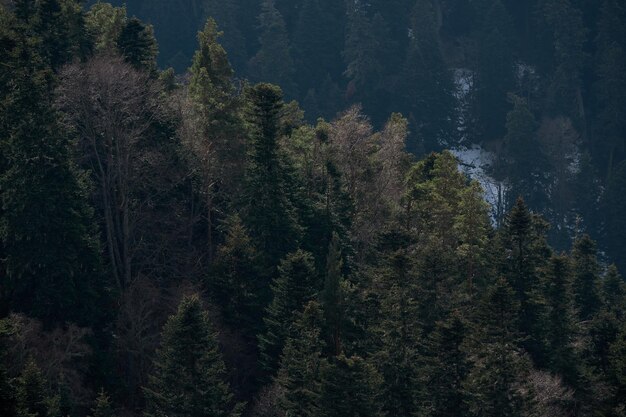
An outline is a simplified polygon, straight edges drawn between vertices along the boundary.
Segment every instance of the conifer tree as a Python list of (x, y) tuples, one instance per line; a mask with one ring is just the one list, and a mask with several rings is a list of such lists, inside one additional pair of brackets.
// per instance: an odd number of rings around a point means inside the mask
[(264, 0), (261, 7), (261, 13), (259, 17), (261, 34), (259, 39), (260, 49), (249, 63), (249, 70), (252, 79), (256, 81), (272, 83), (280, 86), (289, 98), (297, 97), (296, 85), (294, 81), (295, 70), (291, 50), (290, 42), (284, 20), (280, 12), (276, 9), (274, 0)]
[(5, 166), (0, 178), (2, 190), (2, 217), (0, 221), (0, 233), (5, 249), (5, 266), (9, 285), (14, 294), (13, 307), (41, 319), (47, 327), (69, 320), (82, 324), (90, 323), (97, 313), (94, 308), (94, 297), (105, 294), (100, 274), (100, 253), (93, 227), (92, 209), (88, 205), (84, 178), (72, 160), (69, 138), (60, 125), (58, 115), (52, 106), (49, 87), (53, 76), (40, 58), (29, 46), (31, 42), (37, 44), (37, 39), (22, 39), (16, 71), (10, 83), (11, 92), (1, 103), (7, 130), (2, 149)]
[(262, 369), (271, 374), (275, 372), (286, 340), (290, 335), (294, 314), (302, 309), (306, 303), (315, 297), (319, 289), (317, 283), (317, 274), (315, 270), (313, 257), (309, 253), (299, 250), (288, 255), (281, 263), (278, 269), (279, 274), (272, 284), (273, 299), (266, 312), (265, 319), (265, 331), (259, 338), (260, 358)]
[(202, 308), (201, 302), (196, 295), (183, 298), (176, 313), (169, 318), (162, 332), (162, 342), (156, 356), (154, 370), (144, 391), (146, 399), (146, 417), (214, 417), (239, 416), (241, 406), (234, 404), (233, 396), (228, 385), (225, 381), (226, 369), (219, 350), (216, 336), (207, 313)]
[[(525, 100), (513, 95), (508, 96), (513, 103), (513, 108), (506, 116), (506, 134), (504, 138), (505, 148), (505, 158), (506, 166), (504, 174), (512, 184), (509, 194), (512, 199), (522, 197), (528, 205), (537, 210), (541, 209), (547, 201), (545, 190), (546, 184), (542, 181), (543, 173), (547, 168), (547, 163), (541, 151), (536, 133), (536, 121), (534, 116)], [(512, 205), (513, 201), (507, 202)]]
[(46, 381), (37, 364), (30, 358), (27, 362), (20, 376), (17, 381), (17, 412), (18, 417), (47, 417), (48, 413), (47, 400)]
[(217, 254), (212, 270), (209, 285), (212, 290), (212, 295), (216, 303), (221, 305), (225, 321), (234, 326), (255, 334), (260, 330), (261, 320), (258, 313), (262, 308), (259, 298), (259, 293), (262, 289), (262, 283), (257, 265), (258, 255), (239, 216), (235, 215), (226, 219), (222, 227), (226, 230), (223, 244), (218, 247)]
[[(411, 35), (406, 59), (401, 76), (402, 84), (401, 91), (408, 118), (412, 125), (412, 129), (426, 152), (439, 151), (442, 147), (452, 144), (454, 139), (455, 102), (453, 94), (454, 88), (450, 73), (445, 63), (440, 49), (434, 9), (431, 0), (418, 0), (415, 4), (412, 12), (411, 25)], [(411, 150), (417, 150), (416, 143), (409, 144)]]
[(413, 415), (417, 413), (419, 386), (419, 371), (420, 358), (418, 352), (420, 339), (417, 280), (414, 261), (410, 255), (409, 248), (411, 237), (404, 232), (392, 231), (381, 235), (379, 243), (380, 264), (376, 271), (375, 284), (381, 290), (379, 320), (375, 333), (381, 340), (380, 351), (374, 355), (377, 368), (384, 380), (382, 388), (381, 408), (387, 415)]
[(327, 417), (380, 417), (385, 415), (381, 410), (381, 400), (380, 396), (383, 380), (374, 367), (361, 357), (355, 356), (348, 358), (342, 354), (329, 360), (329, 364), (322, 368), (322, 391), (320, 403), (320, 416)]
[(158, 51), (157, 43), (154, 37), (152, 26), (145, 24), (138, 19), (134, 17), (128, 20), (122, 29), (116, 41), (118, 50), (128, 63), (138, 70), (142, 70), (151, 73), (156, 73), (156, 58)]
[(472, 2), (479, 29), (475, 61), (475, 75), (471, 90), (471, 111), (473, 128), (476, 141), (489, 141), (501, 137), (504, 133), (504, 123), (509, 107), (507, 103), (507, 94), (514, 89), (515, 78), (514, 58), (511, 48), (512, 41), (510, 31), (511, 19), (500, 0), (482, 0)]
[(626, 312), (626, 284), (620, 275), (615, 265), (610, 265), (602, 283), (602, 294), (605, 307), (611, 311), (615, 311), (619, 318), (621, 319)]
[(584, 235), (574, 242), (574, 246), (572, 254), (574, 272), (573, 291), (574, 299), (579, 319), (583, 321), (589, 320), (601, 306), (601, 302), (599, 294), (599, 267), (597, 259), (597, 252), (595, 243), (588, 235)]
[(110, 400), (108, 396), (102, 388), (95, 401), (94, 407), (91, 411), (90, 417), (116, 417), (112, 407)]
[(463, 384), (469, 373), (471, 366), (465, 347), (465, 342), (469, 334), (469, 325), (459, 312), (452, 312), (449, 317), (442, 321), (438, 321), (428, 343), (429, 358), (426, 359), (426, 366), (422, 376), (426, 389), (427, 406), (424, 411), (424, 415), (435, 417), (462, 417), (470, 415), (467, 403), (468, 398)]
[(519, 303), (515, 298), (515, 292), (504, 279), (498, 279), (484, 296), (478, 315), (479, 325), (474, 334), (471, 351), (473, 366), (465, 382), (468, 398), (468, 404), (472, 415), (484, 417), (509, 416), (523, 416), (528, 399), (521, 388), (525, 379), (525, 373), (530, 367), (530, 363), (525, 359), (517, 346), (522, 336), (519, 331)]
[(321, 337), (321, 327), (323, 318), (320, 306), (317, 302), (312, 301), (307, 304), (302, 313), (298, 313), (298, 318), (294, 324), (293, 336), (287, 340), (282, 357), (280, 369), (276, 380), (284, 392), (280, 399), (280, 405), (283, 412), (288, 415), (307, 417), (319, 417), (319, 405), (321, 392), (320, 379), (320, 374), (323, 364), (322, 351), (324, 347), (324, 343)]
[(16, 392), (13, 382), (10, 377), (6, 364), (7, 358), (8, 340), (7, 340), (11, 333), (11, 328), (8, 320), (2, 319), (0, 322), (0, 415), (8, 417), (17, 417), (17, 411)]
[[(292, 203), (288, 197), (289, 188), (288, 179), (285, 173), (285, 162), (279, 150), (280, 122), (280, 112), (283, 107), (281, 88), (266, 84), (258, 84), (248, 90), (249, 108), (246, 121), (250, 124), (251, 134), (246, 173), (244, 199), (243, 204), (245, 208), (243, 219), (260, 253), (265, 276), (272, 277), (279, 262), (285, 255), (296, 248), (301, 230), (296, 219), (296, 214)], [(262, 294), (266, 301), (268, 295)]]
[(199, 47), (195, 54), (190, 71), (189, 95), (193, 110), (193, 120), (197, 134), (191, 134), (186, 143), (190, 149), (192, 162), (198, 166), (198, 179), (202, 204), (206, 213), (207, 229), (206, 235), (208, 256), (209, 260), (213, 260), (214, 250), (214, 218), (217, 212), (224, 209), (217, 203), (228, 200), (228, 194), (235, 193), (242, 174), (243, 130), (238, 110), (241, 102), (234, 94), (233, 77), (233, 70), (228, 60), (226, 52), (219, 42), (223, 32), (219, 32), (215, 20), (209, 17), (203, 30), (198, 34)]
[(550, 254), (550, 250), (545, 240), (546, 223), (530, 211), (521, 198), (516, 201), (515, 205), (507, 217), (505, 226), (500, 232), (500, 244), (508, 257), (500, 260), (499, 272), (505, 276), (513, 289), (520, 308), (519, 317), (519, 330), (527, 337), (521, 344), (538, 363), (542, 363), (544, 333), (545, 329), (542, 323), (542, 318), (544, 314), (540, 288), (541, 286), (539, 270), (545, 266)]
[(324, 286), (320, 298), (324, 312), (325, 326), (332, 352), (337, 356), (342, 350), (341, 344), (342, 332), (343, 310), (343, 278), (342, 273), (343, 263), (341, 251), (339, 245), (340, 244), (338, 235), (333, 233), (331, 241), (329, 245), (326, 262), (326, 275), (324, 281)]
[(550, 353), (548, 363), (551, 371), (563, 376), (565, 382), (573, 386), (578, 382), (577, 359), (573, 346), (574, 338), (573, 309), (571, 285), (571, 276), (569, 259), (564, 256), (553, 256), (550, 260), (546, 273), (546, 300), (549, 310), (547, 318), (547, 348)]

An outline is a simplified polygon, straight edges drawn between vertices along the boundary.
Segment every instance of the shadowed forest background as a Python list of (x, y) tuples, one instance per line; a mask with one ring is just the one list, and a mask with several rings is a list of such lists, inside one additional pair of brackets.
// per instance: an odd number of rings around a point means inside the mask
[(0, 415), (8, 417), (204, 417), (208, 416), (357, 417), (626, 416), (626, 284), (620, 275), (626, 266), (626, 7), (621, 0), (232, 0), (154, 0), (105, 3), (70, 0), (0, 0)]

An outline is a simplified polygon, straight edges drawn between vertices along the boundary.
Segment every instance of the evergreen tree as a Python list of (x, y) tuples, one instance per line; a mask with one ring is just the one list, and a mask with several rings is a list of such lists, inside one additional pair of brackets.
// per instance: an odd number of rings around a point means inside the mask
[(322, 368), (322, 391), (320, 403), (320, 415), (324, 417), (379, 417), (385, 415), (380, 408), (381, 404), (380, 391), (383, 382), (381, 377), (373, 366), (363, 359), (357, 356), (346, 358), (343, 354), (331, 359), (328, 364)]
[(620, 271), (626, 270), (626, 262), (623, 256), (626, 251), (626, 235), (621, 231), (626, 230), (626, 216), (623, 215), (623, 209), (626, 205), (626, 195), (623, 191), (626, 186), (626, 160), (618, 166), (615, 169), (604, 193), (604, 213), (605, 219), (604, 223), (605, 239), (609, 255), (614, 261)]
[(7, 417), (17, 417), (17, 401), (15, 389), (13, 382), (10, 377), (6, 364), (7, 362), (8, 338), (11, 334), (11, 328), (8, 320), (2, 319), (0, 322), (0, 415)]
[(379, 320), (375, 333), (380, 338), (381, 350), (374, 355), (377, 368), (383, 378), (381, 405), (383, 412), (389, 415), (414, 415), (418, 412), (419, 376), (420, 357), (417, 350), (420, 343), (419, 330), (418, 290), (416, 283), (415, 265), (409, 250), (412, 239), (406, 233), (392, 231), (380, 236), (379, 247), (380, 264), (375, 273), (374, 283), (381, 290)]
[(522, 199), (518, 199), (515, 205), (507, 217), (505, 226), (500, 232), (500, 244), (503, 257), (500, 261), (499, 272), (505, 276), (513, 289), (520, 308), (519, 317), (519, 329), (527, 338), (521, 343), (537, 363), (543, 363), (544, 348), (543, 344), (545, 328), (542, 323), (542, 318), (545, 313), (541, 296), (541, 290), (540, 269), (545, 266), (550, 254), (550, 250), (545, 240), (546, 222), (530, 212)]
[[(283, 106), (281, 89), (269, 84), (259, 84), (248, 90), (249, 109), (247, 119), (251, 130), (244, 196), (244, 221), (262, 257), (265, 276), (272, 277), (279, 262), (286, 254), (296, 248), (300, 232), (292, 202), (288, 198), (289, 180), (285, 174), (285, 162), (279, 150), (280, 122), (280, 112)], [(262, 294), (264, 301), (268, 296)]]
[(216, 259), (213, 266), (209, 285), (215, 302), (221, 305), (225, 321), (230, 324), (253, 334), (260, 330), (260, 318), (258, 313), (262, 308), (259, 298), (259, 293), (262, 289), (259, 271), (257, 265), (258, 256), (249, 236), (239, 217), (235, 215), (225, 220), (223, 227), (225, 231), (224, 243), (218, 247)]
[(189, 296), (182, 300), (176, 313), (169, 318), (162, 332), (162, 341), (156, 356), (154, 370), (149, 379), (148, 386), (143, 389), (146, 399), (146, 417), (198, 417), (239, 416), (241, 406), (235, 405), (229, 386), (225, 381), (226, 369), (217, 344), (216, 336), (207, 313), (203, 309), (198, 296)]
[(320, 372), (323, 365), (322, 352), (324, 344), (321, 338), (322, 312), (317, 302), (312, 301), (307, 304), (302, 313), (298, 313), (298, 318), (294, 324), (293, 336), (288, 339), (282, 356), (280, 369), (276, 380), (284, 392), (280, 399), (280, 405), (283, 412), (290, 416), (314, 417), (319, 416), (319, 404), (321, 392), (320, 379)]
[[(434, 9), (431, 0), (417, 0), (412, 13), (411, 36), (406, 59), (402, 72), (400, 89), (408, 117), (415, 134), (426, 152), (439, 151), (442, 147), (452, 145), (455, 139), (454, 119), (456, 120), (455, 109), (456, 101), (453, 94), (454, 88), (450, 73), (445, 63), (440, 49)], [(418, 148), (417, 143), (409, 143), (409, 149), (415, 152)]]
[(296, 85), (294, 81), (295, 70), (291, 52), (290, 42), (283, 18), (274, 5), (274, 0), (264, 0), (261, 13), (259, 17), (261, 34), (259, 40), (260, 48), (256, 55), (249, 61), (249, 72), (253, 80), (271, 83), (278, 85), (282, 88), (288, 98), (293, 98), (297, 97)]
[[(547, 168), (546, 162), (537, 138), (535, 117), (524, 99), (511, 95), (510, 97), (515, 107), (506, 115), (506, 136), (504, 137), (505, 151), (504, 155), (506, 166), (504, 174), (512, 185), (509, 195), (513, 199), (521, 197), (534, 209), (539, 210), (547, 204), (546, 185), (544, 178), (544, 174)], [(513, 201), (508, 202), (511, 206)]]
[(608, 270), (602, 284), (602, 297), (606, 308), (617, 313), (620, 320), (626, 312), (626, 284), (620, 275), (615, 265), (611, 265)]
[(128, 20), (122, 29), (116, 41), (118, 50), (128, 63), (132, 65), (135, 69), (145, 71), (152, 73), (156, 73), (156, 58), (158, 51), (157, 43), (154, 37), (152, 26), (144, 24), (138, 19), (134, 17)]
[(515, 69), (510, 30), (511, 26), (511, 19), (500, 0), (482, 0), (473, 2), (478, 29), (476, 55), (474, 59), (474, 66), (475, 74), (471, 89), (471, 112), (473, 128), (474, 140), (478, 142), (486, 142), (499, 138), (505, 133), (503, 129), (507, 111), (510, 107), (507, 102), (507, 93), (514, 91), (515, 81)]
[(469, 332), (468, 324), (459, 312), (452, 312), (449, 317), (442, 321), (438, 321), (428, 343), (429, 358), (427, 358), (423, 376), (428, 404), (424, 411), (424, 415), (435, 417), (462, 417), (470, 415), (467, 404), (467, 394), (462, 383), (467, 379), (471, 366), (465, 347), (465, 342)]
[(478, 314), (478, 327), (475, 331), (471, 351), (473, 366), (465, 382), (471, 415), (485, 417), (494, 416), (523, 416), (528, 402), (522, 389), (525, 373), (530, 367), (530, 363), (525, 358), (517, 346), (522, 336), (519, 332), (519, 304), (515, 298), (515, 292), (504, 279), (498, 279), (486, 293)]
[(103, 389), (99, 393), (95, 401), (94, 408), (90, 411), (92, 411), (91, 417), (116, 417), (112, 407), (110, 400), (108, 396)]
[(596, 55), (594, 59), (596, 80), (593, 86), (593, 102), (596, 114), (593, 120), (593, 135), (592, 150), (597, 167), (601, 170), (602, 177), (610, 181), (618, 165), (626, 154), (626, 147), (623, 140), (626, 135), (626, 123), (621, 115), (626, 105), (626, 82), (622, 75), (626, 70), (626, 58), (625, 54), (626, 42), (626, 32), (623, 25), (626, 20), (626, 8), (623, 3), (618, 0), (603, 0), (597, 24), (596, 49)]
[(48, 399), (46, 387), (47, 382), (42, 374), (40, 369), (31, 357), (27, 362), (20, 376), (17, 381), (17, 405), (18, 417), (47, 417), (48, 413), (47, 400)]
[(315, 270), (313, 257), (309, 253), (299, 250), (288, 255), (281, 263), (278, 269), (280, 273), (272, 285), (273, 300), (267, 309), (264, 321), (266, 330), (259, 338), (260, 357), (262, 368), (269, 373), (274, 373), (278, 365), (279, 358), (283, 350), (286, 339), (290, 336), (294, 313), (301, 311), (305, 304), (313, 299), (318, 292), (317, 275)]
[(601, 302), (599, 294), (599, 267), (597, 259), (597, 252), (595, 243), (588, 235), (584, 235), (575, 241), (572, 254), (574, 273), (574, 280), (573, 285), (574, 299), (579, 318), (583, 321), (589, 320), (601, 306)]
[(344, 282), (342, 274), (343, 263), (341, 251), (339, 245), (340, 244), (338, 235), (334, 232), (329, 246), (326, 261), (326, 274), (324, 282), (324, 287), (320, 295), (320, 298), (324, 313), (325, 325), (332, 352), (337, 356), (342, 350), (341, 341), (342, 337), (343, 305), (343, 282)]
[(573, 310), (571, 283), (571, 276), (569, 260), (566, 256), (553, 256), (550, 260), (546, 273), (546, 300), (549, 310), (547, 318), (547, 348), (550, 353), (548, 361), (549, 369), (553, 372), (563, 376), (566, 383), (574, 386), (578, 381), (577, 360), (573, 345), (575, 334), (572, 319), (574, 315)]
[(92, 210), (88, 205), (84, 178), (72, 161), (69, 138), (60, 126), (58, 115), (52, 106), (49, 88), (53, 76), (28, 46), (35, 39), (21, 39), (23, 49), (19, 52), (18, 68), (11, 82), (11, 93), (1, 102), (7, 134), (2, 144), (5, 169), (0, 177), (3, 207), (0, 232), (5, 248), (5, 266), (9, 285), (14, 294), (13, 307), (41, 319), (48, 327), (68, 320), (83, 324), (91, 323), (97, 313), (94, 308), (94, 297), (105, 294), (100, 274), (99, 248), (92, 225)]

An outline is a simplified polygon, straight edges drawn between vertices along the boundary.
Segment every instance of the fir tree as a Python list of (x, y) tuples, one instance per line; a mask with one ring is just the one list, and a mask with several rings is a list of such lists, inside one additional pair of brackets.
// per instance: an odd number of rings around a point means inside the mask
[(266, 330), (259, 338), (260, 355), (262, 368), (270, 374), (275, 372), (286, 340), (290, 334), (293, 321), (294, 313), (302, 310), (303, 306), (314, 298), (318, 291), (317, 274), (315, 270), (313, 257), (309, 253), (299, 250), (285, 257), (279, 268), (279, 275), (272, 285), (273, 300), (267, 309), (264, 321)]
[(546, 273), (546, 300), (549, 310), (547, 321), (548, 328), (546, 332), (547, 338), (547, 346), (549, 353), (548, 365), (551, 371), (563, 376), (566, 383), (574, 386), (578, 382), (577, 359), (573, 345), (575, 334), (572, 319), (574, 315), (572, 302), (571, 279), (569, 260), (566, 256), (553, 256), (550, 260)]
[(504, 227), (500, 232), (500, 243), (506, 257), (501, 259), (500, 272), (505, 275), (514, 291), (516, 299), (520, 306), (519, 319), (519, 330), (528, 337), (522, 342), (522, 346), (529, 352), (535, 361), (542, 363), (542, 356), (545, 352), (543, 344), (545, 328), (542, 323), (544, 312), (541, 296), (540, 268), (544, 267), (550, 255), (550, 250), (545, 240), (546, 223), (531, 212), (522, 199), (518, 199), (508, 216)]
[(258, 313), (262, 308), (259, 298), (259, 293), (262, 289), (259, 271), (257, 265), (258, 256), (249, 236), (239, 217), (235, 215), (226, 219), (223, 225), (225, 232), (224, 242), (218, 248), (209, 283), (215, 302), (221, 304), (225, 321), (234, 326), (245, 330), (254, 334), (260, 330), (260, 318)]
[(322, 391), (320, 403), (320, 415), (324, 417), (380, 417), (385, 415), (381, 410), (380, 391), (383, 381), (381, 377), (373, 366), (363, 359), (357, 356), (346, 358), (343, 354), (331, 359), (328, 364), (322, 368)]
[(93, 227), (92, 209), (88, 205), (84, 178), (72, 160), (69, 139), (60, 124), (58, 115), (52, 106), (49, 88), (52, 76), (38, 56), (28, 46), (32, 40), (22, 39), (22, 50), (16, 63), (19, 67), (11, 83), (11, 92), (2, 103), (2, 112), (6, 114), (7, 135), (2, 144), (5, 169), (0, 178), (2, 190), (2, 214), (0, 232), (5, 248), (5, 265), (10, 287), (14, 292), (13, 307), (43, 320), (47, 327), (68, 320), (83, 324), (90, 323), (97, 313), (94, 308), (94, 297), (105, 294), (100, 274), (99, 249)]
[(8, 345), (8, 338), (12, 332), (11, 327), (8, 320), (2, 319), (0, 322), (0, 415), (7, 417), (17, 417), (17, 401), (15, 389), (13, 382), (10, 377), (8, 370), (6, 366)]
[(110, 400), (108, 396), (103, 389), (101, 389), (95, 401), (94, 408), (92, 408), (90, 417), (116, 417), (112, 407)]
[(615, 265), (610, 265), (602, 283), (602, 297), (606, 308), (616, 313), (620, 319), (626, 314), (626, 286)]
[(588, 235), (584, 235), (575, 241), (572, 253), (574, 276), (573, 288), (575, 304), (578, 311), (578, 316), (580, 320), (585, 321), (590, 319), (601, 306), (601, 301), (598, 293), (599, 289), (599, 267), (597, 259), (597, 252), (595, 243)]
[(48, 416), (46, 381), (40, 369), (31, 357), (27, 362), (20, 376), (17, 381), (17, 412), (18, 417), (46, 417)]
[(127, 62), (132, 65), (135, 69), (146, 71), (150, 73), (156, 72), (156, 58), (158, 51), (157, 46), (152, 27), (143, 23), (138, 19), (133, 17), (128, 20), (122, 29), (116, 41), (118, 49)]
[(259, 84), (248, 90), (249, 108), (247, 120), (251, 129), (250, 151), (248, 159), (245, 183), (244, 204), (245, 210), (244, 221), (261, 254), (266, 276), (272, 276), (280, 260), (289, 252), (296, 248), (300, 232), (292, 202), (288, 198), (289, 180), (285, 174), (285, 162), (279, 150), (280, 122), (280, 112), (283, 106), (281, 89), (269, 84)]
[(249, 71), (253, 80), (271, 83), (281, 86), (287, 96), (291, 98), (297, 97), (296, 85), (294, 81), (295, 70), (291, 52), (290, 42), (283, 18), (279, 11), (275, 7), (274, 0), (264, 0), (259, 18), (261, 34), (259, 40), (260, 48), (256, 55), (249, 61)]
[(322, 352), (324, 344), (321, 338), (322, 312), (318, 303), (311, 300), (306, 306), (303, 312), (298, 314), (298, 318), (294, 325), (293, 336), (288, 339), (282, 356), (280, 369), (276, 380), (282, 389), (284, 393), (280, 399), (280, 405), (283, 412), (290, 416), (314, 417), (319, 416), (319, 404), (321, 392), (320, 379), (320, 373), (323, 365)]
[(382, 388), (381, 408), (387, 415), (415, 415), (417, 412), (419, 388), (419, 367), (421, 359), (418, 353), (420, 343), (419, 330), (418, 290), (416, 284), (415, 265), (408, 249), (412, 239), (404, 233), (391, 231), (381, 236), (379, 244), (380, 250), (380, 265), (376, 271), (375, 284), (380, 290), (380, 320), (374, 332), (381, 340), (380, 350), (374, 356), (377, 367), (384, 380)]
[(342, 273), (343, 263), (341, 251), (339, 245), (339, 236), (334, 232), (329, 246), (326, 261), (326, 275), (324, 281), (324, 286), (320, 298), (324, 312), (325, 326), (333, 353), (337, 355), (342, 351), (341, 342), (342, 335), (343, 307), (343, 278)]
[(497, 416), (523, 416), (528, 402), (521, 387), (530, 364), (517, 346), (522, 336), (519, 332), (519, 304), (515, 298), (515, 292), (504, 279), (499, 279), (486, 293), (478, 312), (479, 327), (474, 335), (471, 351), (473, 367), (464, 383), (468, 396), (468, 405), (472, 415), (484, 417)]
[(426, 391), (427, 405), (424, 411), (424, 415), (435, 417), (462, 417), (470, 415), (467, 403), (468, 398), (463, 383), (467, 379), (471, 366), (465, 347), (465, 341), (469, 334), (468, 324), (459, 312), (452, 312), (449, 317), (442, 321), (438, 321), (428, 343), (429, 358), (427, 358), (423, 376)]
[(162, 341), (156, 357), (154, 370), (144, 391), (146, 399), (146, 417), (153, 417), (204, 417), (239, 416), (240, 406), (235, 405), (228, 385), (225, 381), (226, 369), (218, 348), (216, 336), (207, 313), (203, 311), (200, 300), (196, 295), (182, 299), (176, 313), (168, 319), (162, 333)]

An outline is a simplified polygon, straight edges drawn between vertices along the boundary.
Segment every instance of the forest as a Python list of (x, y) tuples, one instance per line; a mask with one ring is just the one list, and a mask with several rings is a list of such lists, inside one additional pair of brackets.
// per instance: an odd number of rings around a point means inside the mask
[(128, 0), (126, 4), (75, 0), (0, 0), (0, 417), (626, 417), (626, 283), (619, 273), (626, 271), (626, 6), (622, 0)]

